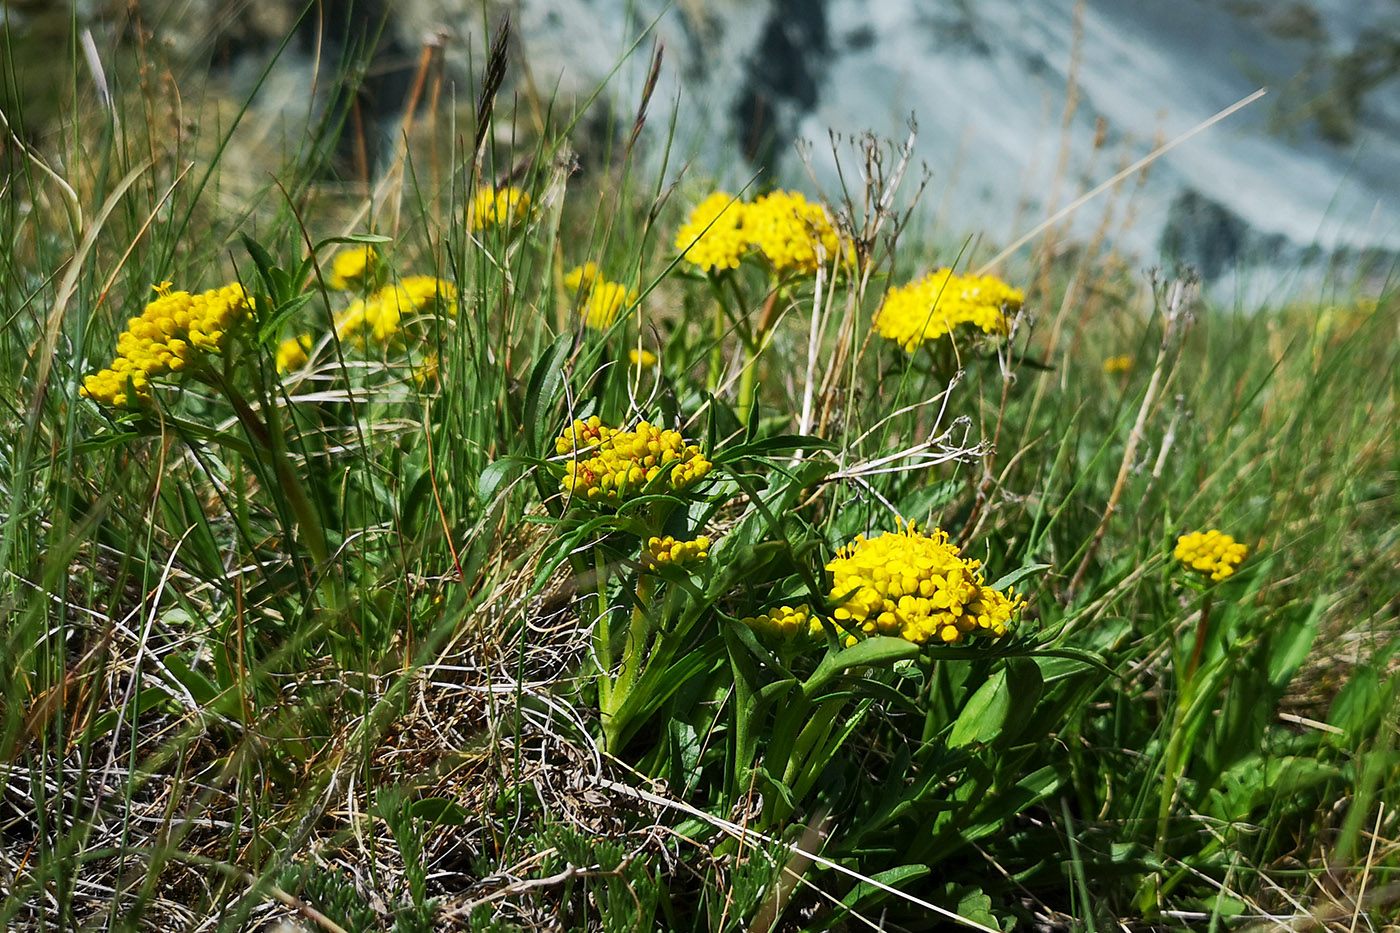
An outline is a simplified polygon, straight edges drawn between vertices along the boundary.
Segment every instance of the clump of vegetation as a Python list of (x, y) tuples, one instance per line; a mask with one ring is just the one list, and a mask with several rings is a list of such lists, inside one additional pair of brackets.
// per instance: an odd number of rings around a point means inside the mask
[[(826, 202), (814, 192), (725, 193), (687, 177), (672, 189), (632, 171), (633, 137), (601, 178), (571, 177), (567, 126), (542, 129), (529, 153), (493, 149), (490, 124), (457, 138), (453, 173), (422, 170), (406, 147), (377, 193), (318, 184), (323, 144), (238, 210), (217, 198), (224, 137), (194, 183), (139, 96), (118, 125), (73, 113), (66, 159), (25, 144), (0, 207), (0, 371), (9, 399), (2, 467), (0, 682), (0, 927), (258, 930), (283, 919), (323, 930), (729, 930), (1077, 926), (1393, 923), (1396, 917), (1397, 621), (1400, 304), (1389, 291), (1340, 306), (1230, 309), (1203, 303), (1189, 280), (1149, 282), (1145, 310), (1124, 297), (1077, 304), (1065, 296), (1121, 294), (1089, 253), (1064, 266), (981, 268), (972, 253), (913, 242), (907, 149), (864, 138), (841, 152), (865, 186)], [(488, 82), (472, 112), (491, 120), (494, 89)]]

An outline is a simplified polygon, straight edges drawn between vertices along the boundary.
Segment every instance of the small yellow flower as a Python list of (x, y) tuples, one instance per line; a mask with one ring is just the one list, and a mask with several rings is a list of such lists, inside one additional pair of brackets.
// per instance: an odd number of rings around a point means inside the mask
[(946, 533), (936, 528), (929, 536), (918, 532), (911, 522), (901, 533), (886, 533), (869, 541), (862, 536), (841, 548), (826, 568), (834, 575), (829, 598), (836, 607), (833, 614), (839, 626), (873, 635), (892, 635), (920, 644), (932, 641), (957, 644), (973, 633), (998, 637), (1007, 633), (1012, 615), (1025, 604), (1014, 592), (1003, 593), (985, 585), (978, 560), (961, 558), (957, 547), (948, 543)]
[(803, 604), (797, 606), (781, 605), (764, 611), (757, 616), (743, 618), (741, 622), (753, 629), (759, 635), (772, 641), (792, 639), (803, 636), (822, 636), (823, 629), (820, 617), (812, 613), (809, 605)]
[(706, 535), (687, 541), (678, 541), (673, 537), (668, 535), (663, 537), (652, 537), (647, 540), (641, 556), (644, 565), (652, 568), (665, 565), (682, 566), (708, 558), (711, 541)]
[(368, 244), (350, 246), (338, 252), (333, 259), (328, 284), (335, 289), (346, 290), (360, 288), (373, 278), (379, 254)]
[(1103, 361), (1103, 372), (1110, 375), (1127, 373), (1131, 371), (1133, 367), (1134, 361), (1132, 357), (1127, 355), (1111, 356)]
[(695, 444), (686, 444), (678, 432), (659, 428), (641, 420), (632, 430), (611, 429), (594, 416), (585, 421), (577, 420), (555, 440), (555, 449), (560, 456), (570, 455), (561, 482), (562, 493), (600, 504), (615, 504), (642, 493), (644, 489), (661, 478), (663, 488), (678, 492), (692, 486), (710, 472), (713, 465)]
[(640, 350), (632, 349), (629, 352), (629, 360), (632, 365), (640, 369), (647, 369), (653, 367), (658, 363), (658, 357), (653, 353), (644, 349)]
[(492, 227), (510, 230), (529, 219), (531, 200), (528, 193), (514, 186), (507, 186), (498, 190), (487, 188), (480, 189), (475, 196), (469, 216), (469, 229), (474, 231)]
[(1008, 330), (1010, 316), (1021, 308), (1025, 294), (992, 276), (959, 276), (944, 268), (908, 285), (889, 289), (873, 323), (880, 336), (896, 341), (910, 353), (923, 343), (938, 339), (964, 323), (990, 334), (1005, 334)]
[(738, 267), (743, 256), (751, 247), (745, 231), (746, 206), (724, 191), (718, 191), (710, 195), (694, 208), (686, 221), (677, 232), (675, 244), (686, 262), (705, 270), (721, 271)]
[(1214, 528), (1204, 532), (1193, 532), (1180, 536), (1174, 550), (1174, 557), (1192, 570), (1207, 576), (1217, 582), (1231, 575), (1248, 554), (1247, 546), (1237, 542), (1230, 535), (1224, 534)]
[(298, 336), (284, 340), (280, 345), (276, 355), (276, 365), (279, 372), (287, 372), (299, 369), (305, 366), (309, 359), (308, 354), (312, 345), (311, 335), (303, 334)]

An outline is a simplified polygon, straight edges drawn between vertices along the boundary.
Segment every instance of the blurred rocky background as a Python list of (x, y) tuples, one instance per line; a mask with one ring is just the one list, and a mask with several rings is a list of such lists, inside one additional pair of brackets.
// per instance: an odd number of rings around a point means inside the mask
[[(96, 96), (100, 68), (107, 84), (165, 80), (180, 94), (222, 95), (235, 109), (252, 100), (248, 121), (268, 141), (297, 140), (332, 107), (342, 105), (360, 143), (336, 156), (345, 174), (372, 176), (393, 142), (428, 48), (467, 127), (489, 39), (506, 16), (511, 22), (511, 61), (500, 103), (526, 134), (547, 119), (567, 119), (603, 86), (574, 135), (584, 163), (631, 129), (657, 44), (665, 49), (643, 145), (652, 166), (661, 167), (672, 106), (677, 114), (667, 165), (737, 189), (750, 182), (837, 187), (829, 130), (907, 138), (912, 117), (918, 128), (916, 157), (932, 172), (924, 222), (949, 242), (974, 234), (1002, 244), (1152, 149), (1262, 86), (1268, 96), (1182, 145), (1066, 220), (1063, 242), (1100, 238), (1137, 263), (1186, 263), (1226, 287), (1385, 278), (1400, 250), (1400, 0), (1086, 0), (673, 0), (320, 0), (4, 0), (5, 42), (0, 104), (17, 133), (36, 140), (57, 131), (70, 100)], [(122, 62), (149, 61), (154, 46), (167, 70), (154, 76)]]

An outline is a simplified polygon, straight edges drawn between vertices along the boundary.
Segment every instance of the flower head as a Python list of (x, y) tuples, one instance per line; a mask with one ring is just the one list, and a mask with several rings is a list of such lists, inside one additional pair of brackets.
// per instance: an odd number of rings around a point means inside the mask
[(911, 523), (900, 533), (885, 533), (871, 540), (860, 536), (839, 550), (826, 567), (834, 576), (829, 598), (836, 607), (833, 614), (838, 625), (872, 634), (892, 635), (917, 643), (932, 641), (955, 643), (974, 633), (1000, 637), (1006, 633), (1012, 616), (1025, 602), (1012, 592), (1003, 593), (985, 585), (978, 560), (961, 558), (957, 547), (948, 543), (946, 533), (936, 528), (929, 536), (918, 532)]
[(658, 363), (659, 359), (657, 355), (648, 350), (643, 349), (639, 350), (634, 348), (629, 350), (628, 354), (629, 360), (632, 365), (640, 369), (647, 369), (653, 367)]
[(686, 262), (706, 270), (721, 271), (737, 267), (750, 246), (746, 233), (747, 207), (725, 192), (719, 191), (710, 195), (694, 208), (686, 221), (677, 232), (675, 244)]
[(612, 325), (623, 307), (636, 304), (638, 295), (635, 289), (627, 289), (621, 284), (604, 280), (595, 263), (589, 262), (570, 271), (564, 281), (567, 288), (582, 296), (581, 311), (587, 326), (600, 330), (606, 330)]
[(1224, 534), (1214, 528), (1204, 532), (1193, 532), (1180, 536), (1174, 550), (1174, 557), (1193, 570), (1207, 576), (1215, 582), (1232, 575), (1248, 554), (1247, 546), (1237, 542), (1230, 535)]
[(931, 341), (950, 333), (959, 325), (968, 324), (988, 333), (1007, 333), (1009, 316), (1022, 306), (1024, 293), (991, 276), (959, 276), (944, 268), (912, 283), (888, 290), (873, 324), (880, 335), (897, 342), (911, 352), (924, 342)]
[(708, 558), (711, 541), (706, 535), (690, 540), (677, 541), (673, 536), (668, 535), (663, 537), (651, 537), (646, 542), (641, 555), (643, 565), (652, 568), (665, 565), (682, 566)]
[(507, 186), (498, 190), (487, 188), (480, 189), (476, 194), (469, 217), (469, 229), (479, 230), (494, 226), (504, 229), (511, 229), (529, 218), (531, 200), (528, 193), (514, 186)]
[(328, 283), (332, 288), (346, 290), (359, 288), (374, 278), (375, 267), (379, 257), (373, 247), (367, 244), (350, 246), (338, 252), (333, 259)]
[(201, 353), (216, 352), (222, 348), (226, 332), (245, 316), (253, 301), (237, 283), (199, 294), (171, 290), (169, 281), (154, 287), (159, 296), (147, 305), (140, 316), (129, 319), (128, 328), (118, 336), (116, 355), (110, 366), (86, 377), (80, 393), (110, 407), (136, 409), (150, 401), (150, 380), (169, 374), (183, 372)]
[(1133, 358), (1128, 355), (1117, 355), (1105, 359), (1102, 365), (1104, 373), (1109, 375), (1122, 374), (1128, 373), (1132, 370), (1134, 362)]
[(744, 220), (744, 231), (748, 239), (780, 273), (791, 271), (807, 275), (814, 274), (819, 264), (833, 265), (839, 257), (840, 239), (830, 216), (821, 204), (810, 203), (799, 192), (777, 191), (759, 198), (747, 207)]
[(770, 640), (786, 640), (804, 636), (819, 636), (823, 634), (822, 624), (819, 616), (814, 615), (807, 603), (795, 607), (784, 605), (768, 609), (756, 616), (743, 618), (741, 622), (753, 629), (757, 634)]
[(596, 415), (585, 421), (577, 420), (555, 440), (555, 449), (560, 456), (571, 455), (566, 462), (560, 488), (564, 493), (602, 504), (615, 504), (637, 495), (660, 478), (663, 487), (678, 492), (692, 486), (711, 471), (713, 465), (695, 444), (686, 444), (678, 432), (659, 428), (643, 420), (630, 430), (613, 429), (603, 424)]

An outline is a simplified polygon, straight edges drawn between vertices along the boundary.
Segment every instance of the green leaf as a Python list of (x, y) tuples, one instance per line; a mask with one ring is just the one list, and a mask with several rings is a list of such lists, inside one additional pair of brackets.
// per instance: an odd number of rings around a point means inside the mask
[(850, 647), (828, 654), (804, 684), (803, 691), (808, 698), (816, 696), (839, 674), (856, 667), (891, 667), (898, 662), (911, 660), (919, 655), (921, 647), (904, 639), (885, 636), (878, 636), (863, 640)]
[(1281, 695), (1309, 654), (1316, 639), (1321, 618), (1330, 597), (1318, 596), (1314, 600), (1309, 613), (1303, 619), (1286, 623), (1282, 630), (1275, 631), (1268, 659), (1268, 679), (1271, 687)]
[(667, 700), (692, 678), (707, 674), (716, 668), (720, 660), (719, 653), (723, 646), (723, 640), (716, 638), (662, 669), (660, 665), (647, 667), (615, 714), (615, 718), (627, 724), (619, 731), (620, 747), (624, 746), (634, 732)]
[(500, 489), (525, 467), (538, 463), (528, 458), (509, 456), (505, 456), (492, 462), (483, 469), (478, 479), (477, 488), (478, 500), (484, 504), (489, 504), (494, 500)]
[(412, 817), (423, 819), (435, 825), (458, 826), (466, 825), (469, 813), (452, 799), (439, 797), (427, 797), (414, 801), (407, 809)]
[(385, 236), (365, 233), (331, 237), (316, 242), (312, 251), (318, 253), (326, 246), (337, 244), (362, 244), (375, 245), (393, 242), (392, 238)]
[(281, 331), (284, 323), (311, 300), (315, 296), (310, 293), (306, 293), (292, 298), (284, 302), (268, 315), (259, 327), (257, 340), (261, 344), (267, 346), (274, 346), (280, 342)]
[(573, 336), (570, 332), (557, 337), (543, 355), (533, 371), (529, 382), (523, 415), (523, 427), (526, 433), (527, 450), (532, 456), (541, 453), (540, 442), (544, 419), (548, 418), (565, 378), (565, 361), (571, 351)]
[(1005, 743), (1013, 742), (1031, 720), (1045, 688), (1040, 668), (1033, 658), (1012, 658), (1007, 661), (1006, 684), (1009, 700), (1009, 705), (1000, 738)]
[(149, 687), (139, 692), (130, 708), (107, 710), (94, 718), (90, 733), (94, 737), (102, 736), (113, 730), (121, 720), (128, 726), (133, 726), (141, 715), (170, 697), (167, 691), (159, 687)]
[(261, 245), (246, 234), (240, 234), (241, 241), (253, 260), (263, 284), (270, 295), (277, 299), (276, 280), (273, 273), (276, 267), (271, 256)]
[(1363, 736), (1374, 729), (1380, 713), (1382, 686), (1377, 670), (1368, 665), (1359, 665), (1350, 672), (1345, 683), (1332, 703), (1327, 719), (1327, 723), (1344, 731), (1344, 736), (1339, 739), (1344, 744), (1354, 745)]
[(1099, 656), (1091, 652), (1068, 647), (1042, 648), (1019, 655), (1007, 655), (1035, 657), (1038, 661), (1051, 658), (1077, 662), (1093, 668), (1109, 678), (1119, 679), (1120, 675), (1106, 664)]
[(996, 916), (992, 912), (992, 900), (981, 888), (957, 886), (961, 895), (958, 901), (956, 912), (960, 917), (993, 929), (1001, 929), (1002, 925)]
[(1031, 575), (1051, 567), (1051, 564), (1032, 564), (1007, 573), (990, 585), (993, 589), (1002, 590), (1012, 586), (1021, 580)]
[(1078, 659), (1042, 656), (1032, 656), (1039, 667), (1043, 682), (1050, 683), (1060, 680), (1071, 678), (1093, 669), (1093, 665)]
[(967, 702), (954, 724), (948, 740), (949, 747), (960, 748), (976, 742), (985, 744), (995, 738), (1001, 731), (1012, 708), (1011, 695), (1007, 688), (1007, 673), (1004, 669), (995, 673), (984, 682)]
[[(928, 866), (920, 864), (909, 864), (886, 870), (870, 876), (872, 880), (888, 886), (898, 888), (901, 883), (925, 877), (932, 871)], [(865, 902), (882, 896), (888, 896), (888, 892), (867, 881), (860, 881), (842, 899), (841, 903), (848, 908), (858, 908)]]
[[(141, 437), (140, 433), (132, 431), (120, 431), (110, 434), (100, 434), (88, 440), (82, 441), (73, 446), (72, 453), (74, 458), (85, 457), (98, 453), (107, 448), (120, 446)], [(46, 457), (40, 464), (41, 468), (49, 468), (54, 461)]]
[(165, 658), (164, 666), (173, 678), (188, 691), (198, 704), (206, 706), (214, 701), (221, 692), (218, 686), (205, 675), (192, 669), (182, 656), (173, 653)]

